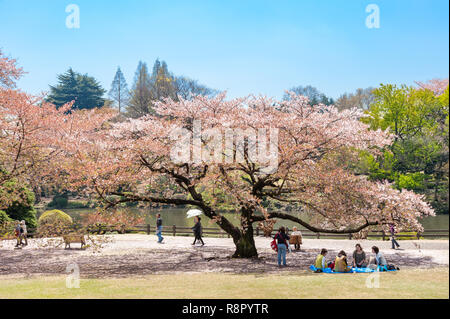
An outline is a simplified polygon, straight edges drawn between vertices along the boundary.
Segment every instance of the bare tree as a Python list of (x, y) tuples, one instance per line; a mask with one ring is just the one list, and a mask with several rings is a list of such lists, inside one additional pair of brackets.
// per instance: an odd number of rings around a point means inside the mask
[(346, 93), (342, 95), (338, 99), (335, 104), (339, 110), (350, 109), (355, 107), (364, 110), (368, 110), (370, 106), (374, 101), (374, 96), (372, 93), (373, 89), (374, 88), (370, 87), (365, 89), (359, 88), (353, 93)]
[(219, 91), (209, 88), (206, 86), (198, 83), (198, 81), (187, 77), (181, 76), (176, 78), (174, 84), (177, 96), (182, 98), (186, 100), (191, 100), (194, 96), (199, 95), (210, 97), (217, 95)]
[(121, 112), (122, 108), (126, 108), (130, 99), (130, 93), (124, 76), (119, 66), (118, 68), (113, 81), (110, 89), (109, 94), (113, 102), (113, 104), (117, 104), (119, 112)]
[(128, 114), (132, 117), (139, 117), (152, 112), (152, 102), (153, 98), (152, 93), (152, 87), (151, 82), (146, 63), (140, 61), (136, 70), (134, 82), (131, 94), (131, 98), (127, 110)]
[[(333, 98), (327, 96), (323, 93), (322, 93), (316, 88), (312, 86), (308, 85), (309, 86), (300, 86), (294, 87), (289, 90), (290, 92), (294, 92), (295, 94), (305, 96), (309, 98), (309, 102), (310, 106), (320, 104), (329, 105), (334, 104), (334, 102)], [(290, 96), (289, 94), (285, 94), (284, 99), (284, 100), (288, 100)]]

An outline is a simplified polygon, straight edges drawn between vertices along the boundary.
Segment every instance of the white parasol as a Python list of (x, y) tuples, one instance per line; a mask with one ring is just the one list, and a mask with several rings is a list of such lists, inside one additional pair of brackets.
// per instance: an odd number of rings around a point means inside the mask
[(187, 218), (192, 218), (192, 217), (201, 215), (204, 213), (201, 210), (197, 209), (190, 209), (187, 213)]

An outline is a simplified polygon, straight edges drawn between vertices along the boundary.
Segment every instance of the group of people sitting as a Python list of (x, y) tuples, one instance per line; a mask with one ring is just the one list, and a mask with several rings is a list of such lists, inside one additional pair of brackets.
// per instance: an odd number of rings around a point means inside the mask
[(360, 244), (356, 244), (355, 249), (353, 253), (353, 258), (351, 266), (349, 265), (345, 251), (341, 250), (336, 257), (334, 261), (327, 262), (326, 257), (328, 253), (327, 249), (323, 248), (320, 253), (316, 258), (314, 265), (318, 272), (322, 272), (325, 268), (329, 268), (336, 272), (350, 272), (352, 268), (366, 268), (377, 269), (378, 267), (382, 267), (387, 266), (386, 260), (382, 253), (380, 252), (378, 247), (374, 246), (372, 248), (372, 252), (374, 256), (367, 258), (366, 254)]

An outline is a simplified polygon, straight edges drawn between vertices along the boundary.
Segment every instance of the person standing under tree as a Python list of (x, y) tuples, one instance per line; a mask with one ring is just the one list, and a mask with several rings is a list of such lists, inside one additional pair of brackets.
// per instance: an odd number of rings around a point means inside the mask
[(281, 260), (283, 260), (283, 266), (286, 266), (286, 255), (288, 246), (288, 242), (290, 238), (286, 233), (285, 226), (284, 228), (283, 226), (279, 228), (279, 232), (275, 235), (274, 239), (277, 240), (278, 254), (278, 266), (281, 266)]
[(156, 234), (158, 237), (158, 243), (162, 243), (162, 242), (164, 238), (162, 236), (162, 221), (161, 214), (159, 213), (155, 216), (157, 217), (156, 222)]

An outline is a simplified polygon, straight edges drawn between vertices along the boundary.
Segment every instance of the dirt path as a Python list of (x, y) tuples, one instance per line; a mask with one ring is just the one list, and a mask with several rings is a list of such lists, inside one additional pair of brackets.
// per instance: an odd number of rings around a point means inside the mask
[[(165, 244), (156, 244), (156, 236), (131, 234), (129, 235), (114, 235), (110, 236), (112, 240), (100, 252), (96, 252), (91, 248), (84, 250), (76, 249), (66, 250), (59, 248), (43, 247), (37, 244), (37, 240), (30, 240), (29, 245), (21, 249), (14, 249), (14, 241), (5, 241), (0, 243), (0, 275), (59, 274), (65, 274), (67, 265), (74, 262), (79, 266), (81, 277), (122, 277), (160, 273), (195, 272), (269, 273), (302, 270), (307, 270), (315, 258), (319, 250), (324, 247), (329, 250), (330, 259), (336, 255), (339, 250), (344, 249), (350, 257), (357, 241), (343, 240), (305, 239), (301, 251), (288, 254), (288, 267), (281, 269), (277, 268), (276, 255), (270, 248), (270, 239), (259, 237), (255, 239), (260, 258), (243, 260), (229, 258), (235, 249), (232, 240), (228, 238), (205, 238), (205, 247), (191, 246), (193, 237), (177, 237), (165, 236)], [(367, 253), (372, 245), (377, 245), (384, 254), (389, 263), (395, 264), (402, 268), (449, 267), (449, 241), (442, 240), (400, 241), (402, 250), (390, 250), (390, 242), (361, 240), (361, 244)], [(73, 244), (72, 247), (79, 247), (79, 244)]]

